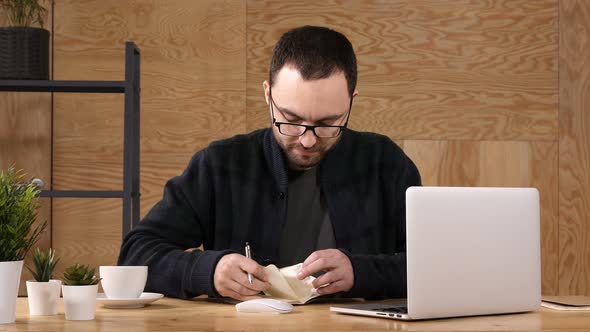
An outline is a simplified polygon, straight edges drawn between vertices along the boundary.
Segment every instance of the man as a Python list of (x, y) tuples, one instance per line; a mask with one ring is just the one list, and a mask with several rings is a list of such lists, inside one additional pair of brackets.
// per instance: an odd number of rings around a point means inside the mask
[[(407, 187), (420, 185), (419, 173), (412, 161), (387, 137), (371, 133), (361, 133), (346, 129), (356, 91), (357, 72), (356, 59), (352, 46), (345, 36), (328, 28), (305, 26), (286, 32), (275, 46), (271, 62), (269, 79), (263, 86), (272, 124), (270, 128), (216, 142), (195, 154), (184, 173), (166, 183), (162, 200), (156, 204), (140, 224), (124, 239), (119, 260), (119, 265), (149, 265), (149, 274), (146, 289), (174, 297), (189, 298), (202, 294), (231, 297), (242, 301), (270, 287), (263, 266), (273, 263), (281, 267), (304, 262), (299, 278), (324, 272), (314, 282), (320, 294), (372, 298), (404, 297), (406, 292), (405, 237), (405, 192)], [(246, 241), (251, 245), (252, 260), (243, 255)], [(247, 273), (253, 276), (250, 284)]]

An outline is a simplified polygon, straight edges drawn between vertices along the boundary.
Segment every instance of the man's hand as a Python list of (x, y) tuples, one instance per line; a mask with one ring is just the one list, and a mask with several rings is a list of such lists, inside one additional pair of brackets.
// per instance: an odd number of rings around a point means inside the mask
[[(255, 298), (258, 293), (267, 289), (270, 287), (264, 268), (253, 260), (239, 254), (229, 254), (222, 257), (217, 264), (214, 273), (214, 284), (215, 288), (220, 295), (240, 300), (245, 300)], [(248, 280), (247, 274), (249, 271), (252, 275), (252, 285)]]
[[(335, 249), (327, 249), (313, 252), (304, 262), (301, 270), (297, 277), (301, 280), (320, 271), (326, 272), (316, 279), (312, 284), (317, 290), (320, 295), (325, 295), (350, 290), (354, 284), (354, 274), (351, 262), (347, 256), (339, 250)], [(320, 288), (320, 286), (328, 284), (328, 285)]]

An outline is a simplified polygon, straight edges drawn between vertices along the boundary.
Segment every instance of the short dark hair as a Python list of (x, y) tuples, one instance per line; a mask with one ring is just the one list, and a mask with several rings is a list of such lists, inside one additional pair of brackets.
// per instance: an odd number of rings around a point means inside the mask
[(312, 80), (326, 78), (339, 71), (344, 72), (350, 96), (355, 92), (357, 78), (357, 70), (356, 57), (351, 43), (343, 34), (325, 27), (311, 26), (303, 26), (288, 31), (284, 33), (274, 48), (270, 66), (269, 81), (272, 88), (277, 73), (286, 65), (291, 65), (299, 71), (304, 80)]

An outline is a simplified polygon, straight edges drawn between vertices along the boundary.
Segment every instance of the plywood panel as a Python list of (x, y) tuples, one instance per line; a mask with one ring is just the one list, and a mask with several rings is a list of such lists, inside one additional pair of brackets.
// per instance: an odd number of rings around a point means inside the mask
[(457, 1), (311, 1), (248, 0), (247, 100), (249, 129), (268, 126), (269, 118), (261, 87), (262, 81), (267, 79), (272, 47), (282, 33), (291, 28), (307, 24), (329, 26), (346, 34), (355, 48), (358, 60), (360, 96), (355, 100), (350, 127), (379, 132), (398, 139), (529, 140), (555, 140), (557, 136), (557, 0)]
[(92, 266), (107, 265), (116, 265), (116, 259), (119, 252), (121, 241), (121, 225), (122, 205), (120, 199), (63, 198), (54, 200), (54, 219), (53, 238), (55, 250), (59, 253), (61, 260), (57, 269), (57, 275), (62, 276), (64, 269), (75, 263), (88, 264)]
[(560, 102), (559, 125), (559, 243), (560, 262), (559, 267), (559, 292), (564, 295), (590, 295), (590, 97), (590, 2), (579, 0), (560, 1)]
[(123, 95), (69, 94), (63, 94), (55, 96), (55, 118), (54, 167), (54, 188), (61, 190), (122, 190), (123, 158)]
[(23, 169), (27, 173), (27, 177), (40, 177), (45, 183), (50, 183), (51, 169), (50, 157), (51, 153), (51, 95), (46, 93), (30, 93), (0, 92), (0, 167), (5, 170), (9, 165), (14, 164), (16, 168)]
[(403, 141), (403, 148), (416, 164), (421, 173), (424, 185), (439, 186), (467, 186), (536, 187), (540, 191), (541, 209), (542, 275), (542, 286), (543, 294), (557, 294), (558, 290), (557, 268), (558, 264), (558, 231), (557, 227), (558, 213), (557, 179), (558, 147), (556, 142), (513, 142), (475, 141)]
[[(214, 140), (245, 132), (245, 2), (240, 0), (170, 1), (141, 0), (132, 2), (83, 0), (67, 0), (56, 3), (55, 78), (61, 79), (124, 80), (124, 41), (133, 40), (141, 50), (141, 216), (145, 214), (161, 197), (163, 186), (169, 178), (182, 172), (192, 155)], [(120, 190), (122, 185), (123, 99), (120, 95), (57, 94), (55, 101), (55, 186), (61, 189), (89, 189)], [(69, 198), (55, 207), (55, 217), (64, 227), (56, 228), (54, 237), (67, 252), (66, 263), (72, 263), (74, 259), (92, 259), (97, 262), (115, 261), (118, 252), (114, 247), (116, 236), (120, 236), (121, 213), (112, 210), (120, 211), (120, 206), (114, 207), (109, 200), (86, 203), (85, 199), (68, 204)], [(73, 239), (95, 238), (99, 235), (112, 238), (112, 246), (106, 251), (97, 246), (93, 255), (94, 241), (83, 248), (76, 247)], [(86, 225), (70, 230), (75, 224)], [(73, 254), (79, 248), (80, 254)]]

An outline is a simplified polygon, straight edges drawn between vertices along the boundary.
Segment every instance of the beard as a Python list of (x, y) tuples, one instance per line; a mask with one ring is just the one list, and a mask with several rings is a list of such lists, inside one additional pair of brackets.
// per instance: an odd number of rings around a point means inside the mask
[(284, 153), (286, 159), (287, 167), (292, 170), (305, 171), (318, 165), (329, 151), (340, 141), (340, 137), (332, 139), (319, 140), (311, 148), (305, 148), (299, 141), (299, 139), (294, 139), (280, 134), (276, 128), (273, 128), (273, 135), (276, 141), (279, 145)]
[(312, 148), (304, 148), (299, 142), (287, 144), (279, 142), (280, 146), (282, 147), (287, 159), (288, 167), (294, 170), (306, 170), (318, 165), (323, 158), (326, 153), (325, 147), (316, 145)]

